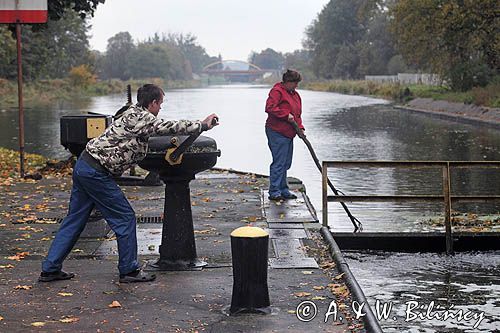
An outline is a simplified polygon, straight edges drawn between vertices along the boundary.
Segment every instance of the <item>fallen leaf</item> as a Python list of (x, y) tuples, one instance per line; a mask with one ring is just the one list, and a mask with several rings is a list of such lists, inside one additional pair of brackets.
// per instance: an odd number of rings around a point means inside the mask
[(343, 277), (345, 273), (342, 273), (334, 277), (334, 279), (339, 280)]
[(0, 317), (0, 321), (3, 321), (4, 319), (1, 315)]
[(32, 289), (32, 286), (26, 285), (18, 285), (13, 288), (16, 290), (28, 290)]
[(322, 264), (319, 266), (323, 269), (327, 269), (335, 267), (337, 265), (333, 262), (329, 262)]
[(0, 265), (0, 268), (7, 269), (14, 268), (15, 266), (11, 264), (6, 264), (8, 265)]
[(45, 324), (45, 322), (34, 322), (30, 324), (32, 325), (30, 326), (39, 327), (43, 327)]
[(121, 304), (117, 301), (113, 301), (112, 303), (107, 306), (110, 308), (121, 308)]
[(293, 296), (300, 297), (304, 297), (312, 295), (310, 294), (312, 293), (304, 292), (297, 292), (293, 294), (295, 295)]
[(85, 252), (83, 250), (79, 249), (75, 249), (71, 251), (74, 253), (78, 253)]
[(311, 300), (325, 300), (326, 298), (322, 296), (314, 296), (316, 297), (312, 297)]
[(287, 313), (292, 314), (296, 314), (296, 311), (294, 310), (288, 310)]
[(60, 322), (65, 323), (71, 323), (79, 321), (79, 318), (77, 317), (66, 317), (68, 318), (63, 318), (59, 320)]
[(249, 218), (248, 216), (248, 220), (251, 222), (256, 222), (257, 221), (257, 217), (253, 216), (250, 216)]
[(316, 290), (322, 290), (326, 287), (322, 286), (313, 286), (313, 289)]
[(73, 296), (73, 293), (61, 292), (59, 292), (58, 295), (65, 297), (69, 296)]
[(302, 271), (302, 274), (307, 275), (311, 275), (314, 273), (311, 271)]

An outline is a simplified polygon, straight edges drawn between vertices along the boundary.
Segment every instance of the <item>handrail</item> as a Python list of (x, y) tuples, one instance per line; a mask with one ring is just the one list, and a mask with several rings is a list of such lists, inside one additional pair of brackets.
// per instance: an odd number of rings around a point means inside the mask
[[(323, 226), (328, 228), (328, 202), (397, 202), (401, 201), (424, 202), (444, 202), (446, 245), (446, 250), (447, 254), (453, 253), (453, 244), (451, 218), (451, 202), (487, 202), (495, 200), (500, 200), (500, 196), (496, 195), (478, 196), (451, 196), (451, 180), (450, 171), (451, 167), (463, 169), (478, 168), (489, 168), (500, 169), (500, 161), (323, 161), (322, 166), (322, 192)], [(442, 172), (443, 188), (442, 195), (341, 195), (329, 196), (327, 187), (329, 166), (331, 168), (365, 168), (369, 167), (386, 168), (415, 168), (417, 169), (442, 167)]]

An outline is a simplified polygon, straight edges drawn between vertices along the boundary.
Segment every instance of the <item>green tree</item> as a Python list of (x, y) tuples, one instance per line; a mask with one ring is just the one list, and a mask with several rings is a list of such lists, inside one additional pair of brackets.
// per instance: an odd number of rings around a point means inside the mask
[(99, 3), (103, 4), (106, 0), (48, 0), (48, 11), (49, 19), (55, 21), (60, 19), (70, 10), (76, 12), (83, 20), (88, 15), (94, 16), (93, 15)]
[(400, 0), (393, 6), (391, 14), (394, 18), (392, 22), (392, 28), (396, 36), (399, 48), (406, 60), (420, 68), (425, 68), (439, 74), (448, 81), (454, 90), (467, 90), (473, 86), (486, 84), (492, 76), (499, 73), (500, 65), (500, 15), (500, 3), (496, 0)]
[(284, 56), (280, 53), (270, 48), (266, 48), (268, 49), (263, 50), (259, 53), (252, 52), (252, 53), (249, 57), (249, 62), (256, 65), (262, 69), (270, 69), (279, 70), (283, 69), (284, 60)]
[(167, 39), (163, 41), (168, 42), (178, 47), (187, 61), (186, 66), (187, 68), (191, 67), (191, 72), (197, 73), (201, 73), (203, 67), (209, 64), (211, 59), (202, 46), (198, 45), (196, 41), (197, 37), (191, 34), (181, 34), (169, 34)]
[[(348, 52), (352, 54), (353, 49), (358, 42), (363, 36), (365, 31), (364, 24), (366, 17), (366, 12), (369, 12), (366, 1), (362, 0), (331, 0), (321, 11), (318, 16), (306, 30), (306, 39), (303, 46), (312, 53), (312, 66), (313, 70), (317, 76), (327, 78), (334, 78), (338, 72), (345, 73), (341, 69), (347, 69), (352, 70), (352, 66), (346, 66), (346, 61), (345, 57), (349, 56)], [(336, 66), (341, 50), (342, 52), (342, 63)], [(350, 72), (349, 76), (355, 76), (355, 72)]]
[(106, 78), (118, 78), (124, 80), (130, 79), (129, 62), (129, 58), (131, 53), (135, 48), (132, 38), (129, 32), (120, 32), (108, 39), (106, 54), (104, 60), (103, 76)]
[(11, 33), (5, 26), (0, 26), (0, 78), (12, 78), (16, 76), (16, 42)]
[(284, 66), (286, 68), (294, 69), (300, 72), (304, 79), (305, 80), (312, 80), (315, 76), (311, 69), (311, 54), (306, 50), (296, 50), (292, 52), (284, 54), (285, 61)]
[(382, 8), (372, 11), (369, 20), (368, 20), (366, 32), (361, 40), (356, 47), (359, 59), (359, 65), (357, 71), (358, 77), (363, 77), (366, 75), (380, 75), (388, 73), (388, 64), (391, 59), (396, 54), (393, 37), (389, 29), (390, 23), (387, 11)]
[(129, 61), (129, 71), (132, 78), (150, 78), (157, 77), (169, 80), (185, 80), (191, 78), (190, 67), (179, 49), (173, 45), (164, 42), (158, 41), (153, 42), (154, 38), (149, 41), (140, 43), (131, 53)]
[[(83, 20), (74, 12), (68, 12), (58, 21), (49, 21), (45, 29), (38, 31), (32, 31), (28, 25), (22, 31), (23, 73), (25, 79), (32, 80), (44, 78), (59, 78), (66, 77), (71, 68), (89, 62), (89, 45), (87, 33), (89, 28), (85, 20)], [(13, 64), (16, 64), (15, 59)]]

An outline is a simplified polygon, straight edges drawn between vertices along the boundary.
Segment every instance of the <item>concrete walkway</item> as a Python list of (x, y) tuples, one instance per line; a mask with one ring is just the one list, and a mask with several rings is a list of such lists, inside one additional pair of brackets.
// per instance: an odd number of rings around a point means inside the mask
[[(116, 242), (100, 220), (89, 222), (84, 234), (65, 263), (64, 270), (77, 273), (73, 280), (48, 283), (37, 283), (42, 258), (46, 253), (60, 221), (66, 214), (71, 184), (70, 177), (45, 179), (38, 182), (25, 182), (0, 189), (0, 332), (273, 332), (364, 332), (362, 325), (350, 314), (350, 296), (316, 230), (319, 224), (289, 219), (284, 215), (268, 224), (269, 206), (263, 199), (262, 192), (267, 186), (267, 179), (224, 172), (201, 173), (191, 184), (192, 206), (198, 256), (210, 264), (201, 271), (161, 272), (154, 283), (118, 284)], [(232, 281), (230, 231), (248, 224), (265, 228), (270, 231), (268, 285), (273, 313), (269, 315), (246, 314), (237, 316), (226, 316), (222, 310), (231, 303)], [(164, 186), (154, 187), (123, 187), (138, 216), (139, 251), (141, 260), (156, 259), (162, 231), (160, 221), (163, 210)], [(317, 316), (309, 322), (302, 322), (297, 318), (296, 309), (300, 302), (313, 301), (317, 308)], [(331, 316), (324, 323), (325, 313), (333, 303), (341, 309), (336, 320)], [(310, 265), (292, 267), (283, 259), (288, 255)], [(297, 201), (286, 203), (277, 209), (283, 209), (288, 204), (301, 208), (303, 197)], [(307, 208), (298, 215), (308, 216)], [(302, 187), (298, 182), (294, 189)]]

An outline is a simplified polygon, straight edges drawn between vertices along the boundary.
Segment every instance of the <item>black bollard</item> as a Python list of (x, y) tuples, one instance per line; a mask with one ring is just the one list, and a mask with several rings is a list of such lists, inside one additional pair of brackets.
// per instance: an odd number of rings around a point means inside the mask
[(231, 233), (232, 266), (233, 268), (233, 286), (232, 299), (229, 314), (235, 314), (245, 312), (269, 314), (271, 312), (267, 281), (268, 254), (269, 234), (261, 228), (255, 227), (240, 227)]

